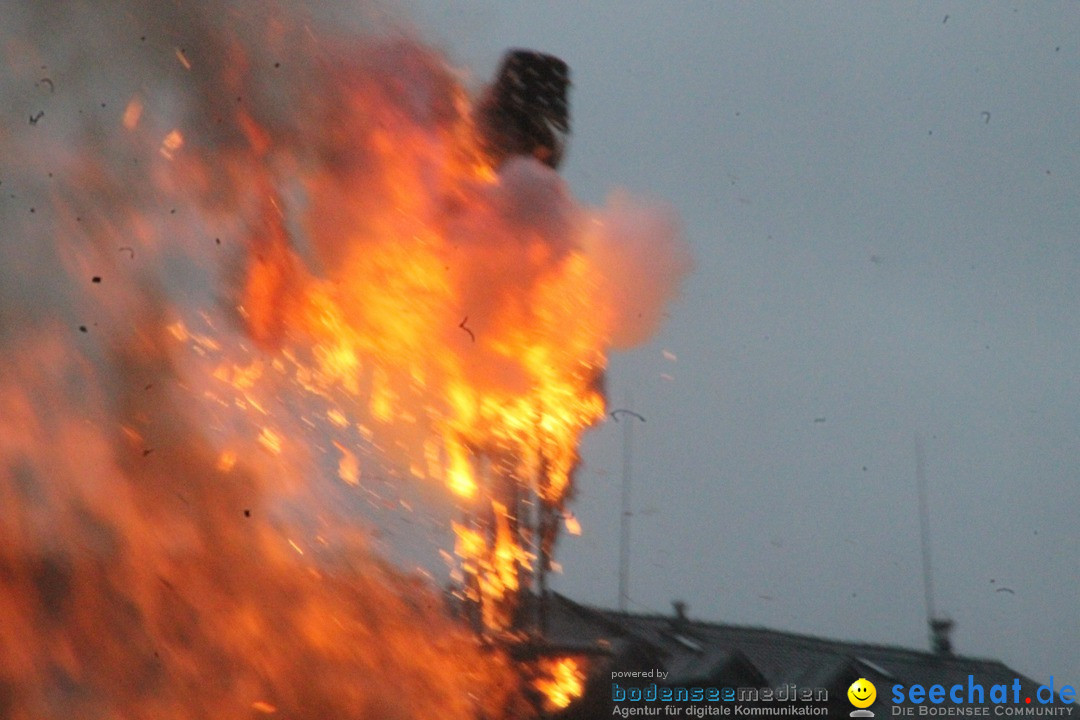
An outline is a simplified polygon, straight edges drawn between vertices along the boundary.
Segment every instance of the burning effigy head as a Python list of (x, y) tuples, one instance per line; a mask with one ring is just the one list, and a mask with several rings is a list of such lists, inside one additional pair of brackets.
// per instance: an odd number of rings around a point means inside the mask
[(570, 83), (569, 68), (563, 60), (551, 55), (530, 50), (517, 49), (506, 52), (495, 80), (486, 91), (478, 107), (478, 123), (486, 149), (494, 162), (513, 155), (531, 156), (554, 168), (559, 166), (564, 150), (564, 140), (570, 129), (568, 93)]
[[(545, 687), (550, 708), (565, 707), (582, 677), (571, 660), (551, 660), (525, 674), (500, 646), (531, 627), (524, 597), (542, 591), (572, 493), (580, 436), (605, 416), (603, 381), (608, 352), (648, 338), (689, 264), (670, 210), (617, 193), (602, 209), (581, 206), (556, 171), (569, 125), (567, 65), (552, 56), (517, 50), (486, 88), (469, 88), (446, 58), (412, 38), (376, 33), (345, 34), (298, 12), (243, 2), (188, 5), (148, 0), (100, 6), (25, 4), (0, 29), (4, 89), (13, 118), (0, 133), (0, 524), (0, 718), (514, 718), (537, 711), (529, 692)], [(387, 550), (411, 544), (442, 550), (460, 612), (448, 612), (438, 568), (389, 562)], [(442, 510), (438, 516), (413, 511), (417, 495)], [(401, 527), (379, 526), (391, 511)]]

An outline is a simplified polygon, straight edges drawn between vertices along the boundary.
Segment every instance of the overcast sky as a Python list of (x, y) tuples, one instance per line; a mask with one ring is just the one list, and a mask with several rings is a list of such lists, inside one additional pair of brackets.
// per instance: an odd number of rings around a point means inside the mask
[[(672, 598), (684, 598), (697, 618), (914, 647), (927, 647), (917, 505), (915, 436), (925, 445), (937, 608), (957, 621), (956, 651), (999, 659), (1041, 681), (1080, 683), (1080, 483), (1080, 245), (1080, 117), (1080, 7), (1075, 3), (580, 3), (414, 2), (407, 11), (424, 34), (481, 81), (492, 73), (504, 48), (522, 45), (558, 54), (573, 68), (573, 139), (563, 173), (580, 199), (597, 205), (617, 186), (672, 203), (682, 217), (697, 265), (657, 339), (640, 350), (612, 357), (609, 385), (613, 407), (631, 403), (648, 421), (635, 429), (632, 609), (668, 612)], [(622, 427), (610, 421), (587, 437), (575, 511), (584, 524), (583, 536), (562, 541), (557, 589), (582, 602), (616, 605)]]

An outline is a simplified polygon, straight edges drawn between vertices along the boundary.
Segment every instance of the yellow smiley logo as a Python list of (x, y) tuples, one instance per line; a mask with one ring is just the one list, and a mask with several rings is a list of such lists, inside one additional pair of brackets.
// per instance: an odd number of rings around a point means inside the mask
[(848, 690), (848, 697), (851, 704), (857, 708), (866, 708), (873, 704), (876, 698), (876, 688), (872, 683), (864, 678), (860, 678), (851, 685)]

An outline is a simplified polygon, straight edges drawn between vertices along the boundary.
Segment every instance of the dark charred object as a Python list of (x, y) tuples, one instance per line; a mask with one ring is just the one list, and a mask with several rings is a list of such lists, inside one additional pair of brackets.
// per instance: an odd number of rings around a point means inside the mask
[(487, 150), (497, 164), (514, 155), (532, 156), (556, 169), (561, 161), (569, 128), (568, 89), (570, 85), (568, 64), (555, 56), (523, 49), (513, 49), (506, 52), (494, 83), (487, 88), (479, 106), (477, 122)]

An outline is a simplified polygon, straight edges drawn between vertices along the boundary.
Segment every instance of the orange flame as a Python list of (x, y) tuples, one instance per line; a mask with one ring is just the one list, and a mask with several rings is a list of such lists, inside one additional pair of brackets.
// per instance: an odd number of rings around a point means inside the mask
[[(112, 77), (127, 105), (117, 118), (91, 87), (58, 92), (42, 126), (0, 133), (6, 183), (37, 208), (0, 223), (0, 350), (0, 505), (0, 705), (15, 720), (61, 717), (436, 717), (523, 716), (510, 663), (445, 615), (432, 588), (375, 558), (349, 507), (336, 507), (320, 478), (335, 478), (350, 499), (413, 512), (405, 496), (385, 498), (378, 487), (418, 477), (442, 483), (459, 519), (444, 529), (454, 537), (455, 571), (489, 633), (513, 629), (521, 598), (554, 566), (554, 544), (571, 494), (581, 434), (605, 415), (602, 379), (609, 349), (646, 336), (665, 294), (650, 287), (656, 267), (683, 268), (663, 247), (674, 231), (632, 202), (592, 211), (576, 204), (555, 171), (527, 157), (495, 166), (475, 134), (469, 93), (440, 56), (413, 43), (322, 39), (311, 25), (276, 16), (262, 24), (213, 0), (177, 12), (172, 2), (142, 0), (140, 13), (110, 6), (69, 24), (103, 28), (80, 57), (94, 57), (94, 77)], [(68, 37), (39, 54), (5, 25), (0, 34), (9, 59), (19, 87), (32, 87), (42, 74), (39, 57), (68, 58)], [(581, 694), (575, 660), (551, 668), (552, 703)], [(83, 129), (49, 125), (101, 106)], [(154, 52), (128, 49), (145, 32)], [(86, 75), (53, 67), (57, 79)]]
[(533, 683), (534, 688), (542, 694), (545, 710), (549, 712), (565, 709), (574, 701), (584, 695), (585, 673), (576, 659), (569, 657), (554, 659), (543, 659), (538, 664), (538, 676)]
[[(666, 255), (664, 226), (638, 208), (632, 222), (659, 238), (655, 258), (645, 253), (619, 210), (593, 211), (576, 205), (556, 172), (530, 158), (514, 158), (495, 168), (475, 130), (469, 96), (436, 56), (411, 46), (389, 46), (332, 79), (329, 91), (338, 101), (332, 114), (320, 115), (318, 102), (305, 129), (352, 162), (341, 167), (310, 162), (288, 147), (276, 150), (305, 193), (304, 203), (292, 202), (262, 156), (275, 150), (272, 129), (260, 127), (246, 110), (236, 111), (252, 146), (232, 159), (189, 152), (184, 164), (196, 176), (207, 175), (214, 164), (240, 164), (256, 174), (260, 208), (247, 241), (247, 259), (236, 283), (236, 309), (247, 330), (276, 371), (268, 389), (282, 382), (330, 404), (323, 414), (339, 428), (359, 428), (379, 456), (395, 456), (411, 475), (443, 482), (468, 521), (454, 528), (462, 573), (472, 576), (466, 596), (483, 605), (485, 628), (507, 630), (522, 596), (554, 566), (553, 551), (573, 482), (581, 434), (605, 416), (602, 377), (611, 345), (643, 330), (628, 330), (629, 307), (640, 311), (620, 285), (635, 279), (646, 298), (658, 295), (640, 268), (653, 262), (675, 278), (685, 269)], [(232, 386), (237, 402), (264, 414), (271, 401), (254, 386), (267, 381), (263, 360), (224, 352), (214, 376)], [(359, 453), (336, 439), (341, 456), (337, 475), (355, 485), (361, 475)], [(282, 440), (274, 428), (264, 427), (259, 441), (271, 452), (281, 453)], [(612, 249), (626, 234), (628, 260)], [(395, 61), (406, 78), (385, 75)], [(419, 90), (402, 96), (403, 81)]]
[[(249, 239), (250, 257), (237, 302), (252, 338), (273, 354), (299, 389), (332, 400), (334, 417), (366, 416), (374, 422), (374, 435), (426, 462), (408, 461), (412, 474), (440, 477), (472, 520), (467, 532), (458, 526), (456, 551), (466, 574), (479, 573), (470, 597), (503, 608), (483, 610), (487, 628), (504, 629), (528, 577), (548, 571), (558, 523), (544, 521), (531, 527), (524, 516), (535, 505), (537, 516), (559, 516), (570, 493), (581, 433), (605, 415), (600, 384), (615, 315), (603, 298), (603, 273), (587, 250), (601, 220), (573, 204), (555, 172), (530, 160), (512, 161), (499, 172), (487, 161), (473, 128), (467, 96), (440, 67), (424, 65), (419, 82), (446, 96), (440, 116), (409, 122), (394, 90), (364, 74), (339, 88), (344, 106), (364, 109), (351, 142), (360, 142), (367, 172), (335, 174), (318, 171), (304, 177), (310, 204), (302, 226), (318, 262), (303, 257), (278, 195), (268, 197), (257, 232)], [(216, 373), (255, 406), (246, 360)], [(270, 451), (281, 451), (272, 430), (264, 429), (260, 440)], [(359, 474), (347, 468), (338, 471), (348, 482)], [(410, 62), (432, 63), (421, 54)]]

